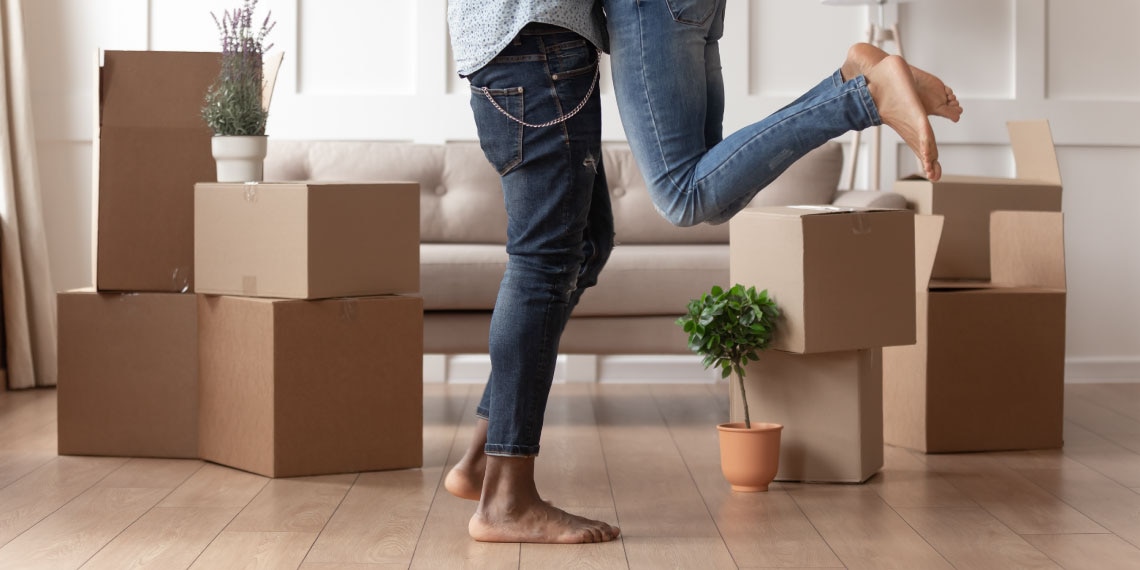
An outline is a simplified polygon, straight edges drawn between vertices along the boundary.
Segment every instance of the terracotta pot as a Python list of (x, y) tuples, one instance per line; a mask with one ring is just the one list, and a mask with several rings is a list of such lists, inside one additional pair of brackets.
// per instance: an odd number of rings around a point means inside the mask
[(734, 491), (747, 492), (764, 492), (777, 474), (780, 450), (780, 436), (783, 426), (779, 424), (754, 422), (751, 429), (745, 429), (743, 421), (718, 425), (720, 445), (722, 472)]
[(212, 138), (212, 153), (216, 161), (218, 182), (260, 182), (263, 178), (263, 168), (264, 160), (267, 154), (267, 136), (216, 136)]

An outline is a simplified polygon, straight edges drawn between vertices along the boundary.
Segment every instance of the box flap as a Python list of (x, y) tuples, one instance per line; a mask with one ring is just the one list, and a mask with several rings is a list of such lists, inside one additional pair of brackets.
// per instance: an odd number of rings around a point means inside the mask
[(824, 205), (789, 205), (791, 206), (776, 207), (770, 208), (774, 213), (796, 215), (823, 215), (862, 212), (868, 212), (891, 211), (896, 209), (879, 207), (863, 206), (846, 206)]
[(207, 128), (201, 116), (201, 110), (207, 90), (217, 76), (220, 68), (220, 53), (203, 52), (116, 51), (105, 51), (99, 86), (100, 124), (108, 126), (155, 127), (194, 127)]
[(262, 106), (263, 110), (269, 110), (279, 70), (283, 60), (284, 53), (279, 51), (264, 57), (263, 66), (263, 77)]
[(994, 284), (1005, 287), (1037, 287), (1064, 290), (1066, 286), (1064, 248), (1063, 216), (1060, 212), (996, 211), (990, 215), (991, 278)]
[(943, 227), (944, 217), (932, 215), (915, 215), (915, 255), (916, 291), (925, 292), (931, 279), (935, 258)]
[(1019, 179), (1061, 185), (1061, 177), (1055, 149), (1048, 121), (1043, 120), (1034, 121), (1012, 121), (1007, 124)]

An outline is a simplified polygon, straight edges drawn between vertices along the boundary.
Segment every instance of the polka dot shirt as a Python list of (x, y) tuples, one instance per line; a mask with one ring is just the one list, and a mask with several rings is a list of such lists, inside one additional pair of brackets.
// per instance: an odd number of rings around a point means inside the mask
[(457, 65), (457, 70), (461, 76), (466, 76), (481, 68), (494, 58), (517, 34), (527, 23), (536, 22), (559, 26), (578, 33), (602, 50), (608, 50), (604, 19), (600, 0), (448, 0), (448, 22), (453, 52)]

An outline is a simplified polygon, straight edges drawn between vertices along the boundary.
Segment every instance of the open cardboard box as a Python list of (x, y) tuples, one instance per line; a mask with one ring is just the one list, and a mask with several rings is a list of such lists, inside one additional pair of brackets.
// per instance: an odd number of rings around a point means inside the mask
[(212, 133), (202, 120), (200, 111), (205, 93), (219, 72), (220, 53), (132, 51), (105, 51), (102, 65), (98, 67), (93, 166), (94, 283), (99, 291), (190, 291), (193, 281), (193, 185), (198, 181), (215, 179), (215, 165), (210, 151)]
[(950, 452), (1055, 448), (1062, 446), (1066, 294), (1062, 213), (1054, 212), (997, 211), (991, 214), (989, 255), (992, 281), (985, 283), (942, 282), (930, 279), (943, 222), (937, 215), (916, 217), (917, 342), (914, 346), (887, 347), (883, 351), (884, 442), (927, 452)]
[(907, 198), (908, 206), (919, 214), (944, 216), (945, 222), (932, 273), (934, 279), (988, 280), (990, 276), (989, 240), (989, 213), (998, 210), (1061, 211), (1061, 176), (1048, 121), (1027, 121), (1007, 123), (1018, 176), (1013, 179), (944, 175), (937, 183), (915, 176), (894, 182), (893, 190)]
[[(93, 153), (93, 272), (97, 291), (123, 291), (186, 292), (194, 289), (193, 243), (194, 183), (216, 180), (216, 168), (210, 147), (213, 134), (202, 119), (201, 110), (207, 90), (220, 72), (220, 52), (104, 51), (101, 64), (96, 66), (96, 98)], [(282, 57), (280, 52), (266, 57), (263, 103), (267, 109)]]
[(730, 221), (730, 281), (767, 290), (782, 312), (771, 348), (796, 353), (820, 353), (915, 343), (914, 242), (914, 215), (912, 211), (824, 206), (760, 207), (744, 210)]

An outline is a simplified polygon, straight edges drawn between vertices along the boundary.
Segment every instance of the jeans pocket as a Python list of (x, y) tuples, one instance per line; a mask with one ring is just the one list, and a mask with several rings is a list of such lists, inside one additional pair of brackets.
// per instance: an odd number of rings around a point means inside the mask
[(673, 18), (678, 23), (696, 26), (704, 25), (716, 10), (719, 0), (666, 0)]
[(522, 147), (524, 131), (524, 126), (512, 117), (525, 121), (523, 88), (490, 89), (471, 86), (471, 105), (476, 123), (481, 147), (486, 157), (500, 175), (505, 175), (523, 160)]

